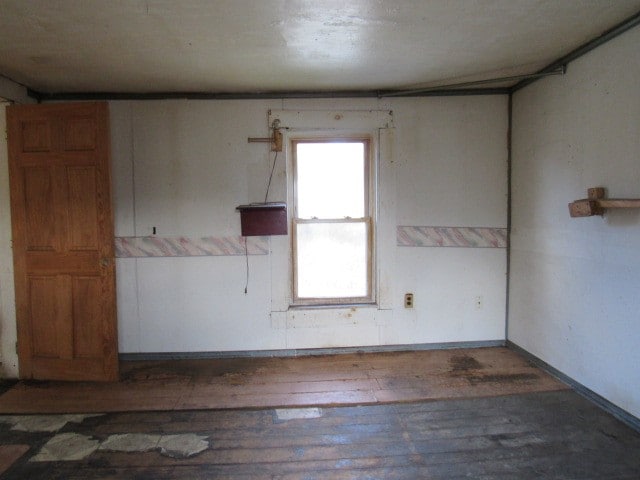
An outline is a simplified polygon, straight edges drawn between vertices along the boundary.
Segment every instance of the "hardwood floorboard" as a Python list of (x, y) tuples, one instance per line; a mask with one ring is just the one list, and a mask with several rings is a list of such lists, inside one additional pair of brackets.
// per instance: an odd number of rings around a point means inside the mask
[(8, 469), (31, 448), (29, 445), (15, 444), (10, 445), (0, 445), (0, 475)]
[[(161, 480), (195, 479), (268, 480), (359, 479), (446, 479), (503, 480), (507, 479), (628, 480), (640, 478), (640, 435), (506, 348), (488, 348), (442, 351), (357, 354), (302, 358), (233, 359), (212, 361), (134, 362), (123, 365), (122, 381), (112, 384), (45, 382), (19, 382), (0, 395), (0, 413), (104, 413), (88, 418), (79, 417), (52, 432), (14, 430), (15, 422), (29, 417), (0, 416), (0, 448), (23, 444), (23, 454), (9, 465), (0, 480), (101, 479)], [(93, 445), (80, 460), (68, 460), (55, 451), (37, 459), (59, 437)], [(116, 447), (113, 438), (146, 439), (137, 447)]]
[(74, 413), (211, 409), (248, 409), (285, 407), (366, 405), (456, 398), (483, 397), (567, 389), (565, 385), (528, 363), (523, 357), (506, 348), (477, 348), (472, 349), (352, 354), (286, 358), (246, 358), (144, 362), (122, 362), (121, 381), (114, 383), (19, 382), (0, 395), (0, 413)]
[[(640, 435), (572, 391), (565, 389), (546, 392), (532, 392), (496, 397), (462, 398), (403, 404), (391, 404), (313, 409), (311, 417), (296, 418), (273, 409), (247, 410), (215, 410), (113, 413), (88, 418), (80, 423), (69, 423), (57, 432), (16, 432), (5, 422), (0, 423), (0, 444), (18, 443), (31, 446), (31, 450), (0, 476), (1, 480), (100, 479), (163, 480), (194, 479), (272, 480), (355, 479), (446, 479), (503, 480), (507, 479), (628, 480), (640, 478)], [(75, 433), (103, 445), (114, 434), (146, 434), (153, 435), (194, 434), (207, 439), (208, 448), (191, 456), (177, 456), (161, 452), (159, 447), (148, 451), (127, 452), (114, 450), (96, 450), (80, 460), (34, 462), (30, 461), (55, 435)]]

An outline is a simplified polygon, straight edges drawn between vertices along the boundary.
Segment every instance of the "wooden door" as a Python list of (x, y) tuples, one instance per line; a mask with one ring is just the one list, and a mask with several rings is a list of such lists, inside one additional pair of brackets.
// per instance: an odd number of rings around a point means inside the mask
[(7, 123), (18, 339), (18, 353), (21, 378), (69, 380), (117, 380), (118, 368), (115, 298), (115, 275), (111, 200), (108, 107), (106, 103), (65, 104), (12, 106), (7, 107)]

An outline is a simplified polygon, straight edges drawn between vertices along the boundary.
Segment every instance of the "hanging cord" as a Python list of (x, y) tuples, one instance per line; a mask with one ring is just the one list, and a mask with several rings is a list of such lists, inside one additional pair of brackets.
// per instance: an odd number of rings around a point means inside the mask
[(272, 179), (278, 155), (278, 154), (276, 150), (275, 153), (274, 158), (269, 179), (266, 193), (264, 203), (267, 203), (267, 200)]
[(265, 196), (264, 203), (267, 203), (268, 196), (277, 159), (278, 155), (278, 149), (274, 148), (277, 142), (277, 136), (279, 132), (280, 126), (280, 119), (274, 119), (271, 125), (272, 135), (272, 143), (275, 152), (272, 166)]
[(244, 292), (246, 296), (247, 292), (248, 294), (249, 273), (249, 262), (248, 255), (247, 238), (248, 237), (244, 236), (245, 255), (246, 263), (246, 280)]

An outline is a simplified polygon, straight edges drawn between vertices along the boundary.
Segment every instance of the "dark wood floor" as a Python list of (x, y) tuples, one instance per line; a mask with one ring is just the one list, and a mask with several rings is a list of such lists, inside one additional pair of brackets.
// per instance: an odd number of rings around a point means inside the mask
[[(324, 479), (460, 479), (501, 480), (578, 479), (637, 480), (640, 476), (640, 435), (570, 390), (491, 397), (444, 400), (411, 403), (295, 410), (224, 410), (116, 413), (86, 418), (78, 423), (71, 422), (54, 432), (28, 432), (13, 430), (10, 423), (0, 423), (0, 444), (28, 445), (31, 449), (0, 477), (7, 480), (72, 479), (134, 479), (141, 480), (218, 479), (238, 480), (255, 479), (303, 480)], [(170, 435), (193, 433), (205, 439), (205, 450), (187, 458), (152, 448), (145, 452), (112, 451), (103, 447), (120, 434)], [(52, 439), (67, 434), (88, 439), (103, 446), (79, 460), (57, 461), (32, 461)]]

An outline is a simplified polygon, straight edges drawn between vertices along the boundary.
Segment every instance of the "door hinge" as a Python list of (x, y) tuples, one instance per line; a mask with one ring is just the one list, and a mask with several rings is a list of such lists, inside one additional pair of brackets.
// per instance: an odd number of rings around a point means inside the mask
[(16, 341), (15, 344), (15, 349), (17, 355), (18, 353), (19, 348), (18, 345), (18, 341)]

